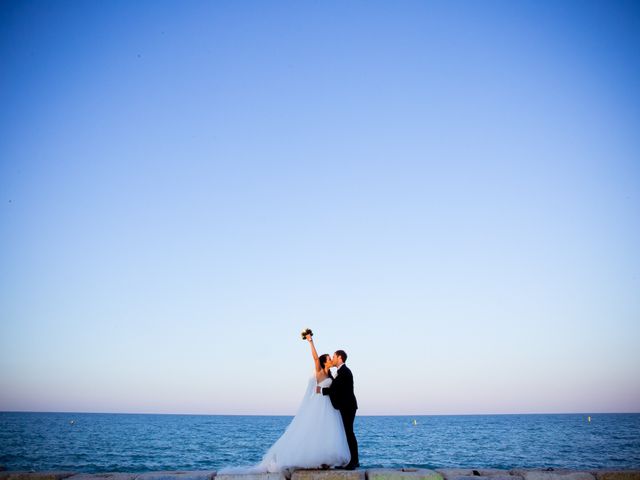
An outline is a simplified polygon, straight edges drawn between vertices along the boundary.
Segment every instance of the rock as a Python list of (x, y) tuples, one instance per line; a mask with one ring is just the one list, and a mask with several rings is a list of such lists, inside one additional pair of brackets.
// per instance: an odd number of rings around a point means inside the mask
[(112, 472), (108, 472), (104, 473), (98, 473), (94, 474), (86, 473), (80, 473), (72, 476), (67, 479), (70, 480), (134, 480), (139, 474), (134, 473)]
[(640, 470), (601, 470), (594, 472), (596, 476), (597, 480), (640, 480)]
[(214, 480), (287, 480), (287, 476), (283, 473), (258, 473), (254, 474), (217, 474)]
[(523, 480), (523, 477), (518, 475), (509, 475), (508, 472), (505, 474), (483, 475), (462, 476), (454, 477), (450, 477), (450, 480)]
[(522, 480), (522, 475), (512, 475), (510, 470), (502, 469), (464, 469), (452, 468), (450, 469), (436, 469), (436, 471), (442, 474), (446, 480), (451, 480), (459, 478), (474, 477), (472, 478), (479, 479), (489, 477), (493, 480)]
[(446, 468), (448, 469), (436, 469), (435, 471), (439, 473), (443, 476), (445, 480), (453, 479), (464, 476), (473, 476), (473, 472), (472, 469)]
[(595, 480), (594, 475), (587, 471), (579, 471), (562, 469), (554, 470), (523, 470), (518, 469), (514, 470), (511, 470), (511, 474), (522, 476), (524, 480)]
[(443, 480), (443, 476), (439, 473), (433, 470), (413, 468), (403, 468), (401, 469), (371, 469), (366, 471), (367, 480)]
[(341, 470), (296, 470), (292, 473), (291, 480), (365, 480), (365, 470)]
[(59, 471), (28, 472), (24, 471), (4, 471), (0, 473), (0, 480), (61, 480), (73, 475), (77, 472)]
[[(203, 471), (167, 471), (147, 472), (139, 474), (135, 477), (135, 480), (210, 480), (216, 476), (216, 472), (212, 470), (207, 470)], [(127, 480), (126, 478), (121, 480)]]

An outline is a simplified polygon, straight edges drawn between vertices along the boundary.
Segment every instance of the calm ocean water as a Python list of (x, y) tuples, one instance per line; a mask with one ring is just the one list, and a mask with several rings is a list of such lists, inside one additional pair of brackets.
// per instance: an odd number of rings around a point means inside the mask
[[(226, 465), (243, 465), (257, 463), (268, 447), (281, 435), (292, 418), (281, 416), (238, 416), (54, 413), (32, 413), (0, 412), (0, 464), (11, 470), (65, 469), (84, 472), (217, 469)], [(560, 414), (556, 415), (486, 415), (405, 417), (401, 416), (360, 416), (356, 418), (355, 430), (359, 441), (362, 468), (404, 466), (433, 468), (444, 467), (493, 467), (640, 468), (640, 414), (594, 414), (589, 424), (586, 414)]]

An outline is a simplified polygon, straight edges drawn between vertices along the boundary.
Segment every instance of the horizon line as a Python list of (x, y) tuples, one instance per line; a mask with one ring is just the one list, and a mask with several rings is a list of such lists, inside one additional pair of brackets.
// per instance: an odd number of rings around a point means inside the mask
[[(159, 412), (101, 412), (79, 411), (47, 411), (25, 410), (0, 410), (0, 414), (5, 413), (31, 413), (54, 414), (102, 414), (125, 415), (170, 415), (193, 416), (234, 416), (241, 417), (245, 416), (254, 417), (294, 417), (296, 414), (266, 414), (218, 413), (181, 413)], [(504, 413), (454, 413), (448, 414), (444, 413), (434, 414), (371, 414), (355, 415), (358, 417), (426, 417), (449, 416), (486, 416), (509, 415), (588, 415), (592, 416), (597, 415), (630, 414), (640, 414), (640, 411), (618, 411), (590, 412), (526, 412)]]

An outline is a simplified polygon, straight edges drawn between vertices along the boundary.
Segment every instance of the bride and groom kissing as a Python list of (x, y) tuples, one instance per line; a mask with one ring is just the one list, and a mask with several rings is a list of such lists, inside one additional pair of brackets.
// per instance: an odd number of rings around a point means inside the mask
[[(269, 473), (298, 468), (331, 468), (353, 470), (359, 466), (358, 455), (358, 446), (353, 427), (357, 408), (352, 371), (346, 366), (347, 354), (344, 350), (336, 350), (332, 357), (328, 354), (318, 355), (313, 340), (313, 332), (309, 329), (302, 331), (302, 338), (309, 343), (314, 366), (314, 374), (310, 379), (304, 396), (296, 414), (282, 435), (267, 451), (259, 464), (249, 467), (230, 467), (221, 469), (218, 473)], [(330, 370), (335, 367), (335, 374)]]

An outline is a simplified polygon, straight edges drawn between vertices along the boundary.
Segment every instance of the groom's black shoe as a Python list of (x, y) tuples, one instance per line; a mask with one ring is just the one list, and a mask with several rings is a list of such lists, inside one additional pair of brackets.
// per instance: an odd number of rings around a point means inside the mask
[(352, 464), (350, 463), (343, 467), (342, 468), (346, 470), (354, 470), (360, 466), (360, 464), (358, 463)]

